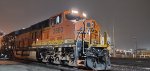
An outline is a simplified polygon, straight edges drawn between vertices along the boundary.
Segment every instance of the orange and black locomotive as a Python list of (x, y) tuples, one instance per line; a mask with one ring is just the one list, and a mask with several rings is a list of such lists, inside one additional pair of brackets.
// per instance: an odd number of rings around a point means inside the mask
[[(101, 30), (101, 26), (95, 20), (86, 18), (86, 14), (75, 10), (66, 10), (54, 16), (50, 17), (50, 18), (26, 28), (21, 29), (17, 31), (15, 31), (4, 36), (3, 35), (2, 48), (4, 50), (9, 50), (13, 57), (18, 58), (25, 59), (29, 59), (36, 60), (40, 62), (47, 62), (57, 64), (62, 64), (72, 66), (82, 66), (96, 70), (109, 70), (111, 67), (110, 63), (109, 52), (107, 49), (109, 46), (107, 42), (107, 36), (106, 32), (102, 37)], [(104, 43), (101, 43), (102, 39), (103, 36), (104, 38)]]

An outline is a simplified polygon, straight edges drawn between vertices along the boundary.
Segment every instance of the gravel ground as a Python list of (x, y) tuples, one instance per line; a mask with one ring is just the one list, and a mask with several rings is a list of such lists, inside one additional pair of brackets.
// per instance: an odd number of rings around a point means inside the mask
[[(51, 65), (45, 66), (45, 64), (40, 65), (40, 63), (33, 63), (35, 62), (31, 63), (30, 62), (28, 63), (25, 62), (21, 63), (23, 62), (14, 61), (4, 60), (0, 60), (0, 71), (62, 71), (59, 69), (63, 68), (61, 69), (67, 69), (64, 71), (68, 70), (68, 68), (70, 67), (63, 67), (55, 65)], [(135, 66), (123, 65), (112, 64), (112, 70), (110, 71), (150, 71), (150, 68), (148, 67), (139, 67)], [(75, 70), (77, 71), (93, 71), (91, 70), (77, 69)], [(74, 70), (73, 68), (70, 69)], [(70, 71), (72, 70), (69, 70)]]
[(59, 71), (61, 70), (52, 69), (44, 67), (36, 66), (23, 64), (19, 64), (21, 65), (0, 65), (0, 71)]
[[(34, 65), (36, 66), (33, 65), (19, 64), (15, 65), (0, 65), (0, 71), (59, 71), (61, 70), (47, 68), (47, 67), (40, 66)], [(134, 67), (129, 66), (117, 65), (112, 65), (112, 70), (110, 71), (150, 71), (150, 69), (146, 68)], [(93, 71), (91, 70), (82, 70), (85, 71)]]
[(133, 66), (140, 67), (146, 67), (150, 68), (150, 59), (141, 59), (127, 58), (111, 58), (111, 62), (112, 64), (121, 65)]
[(150, 59), (140, 59), (126, 58), (111, 58), (112, 68), (113, 71), (150, 71)]
[(56, 69), (55, 69), (42, 66), (38, 65), (30, 64), (26, 64), (14, 61), (4, 60), (0, 60), (0, 71), (61, 71)]
[(116, 65), (112, 64), (112, 71), (150, 71), (150, 68), (142, 67), (131, 66), (121, 65)]

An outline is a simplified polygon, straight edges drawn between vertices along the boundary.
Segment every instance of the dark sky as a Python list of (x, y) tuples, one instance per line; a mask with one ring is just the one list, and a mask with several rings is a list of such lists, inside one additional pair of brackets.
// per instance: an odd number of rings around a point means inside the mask
[(76, 9), (87, 12), (88, 16), (94, 19), (98, 22), (102, 24), (103, 29), (101, 30), (106, 31), (112, 36), (112, 25), (115, 24), (115, 34), (116, 48), (125, 49), (135, 49), (135, 43), (133, 38), (136, 37), (137, 39), (138, 48), (148, 48), (150, 49), (150, 6), (150, 0), (0, 0), (0, 30), (6, 32), (4, 33), (8, 33), (15, 30), (20, 29), (24, 27), (27, 27), (38, 22), (46, 19), (53, 15), (54, 15), (64, 10), (73, 9), (75, 8)]

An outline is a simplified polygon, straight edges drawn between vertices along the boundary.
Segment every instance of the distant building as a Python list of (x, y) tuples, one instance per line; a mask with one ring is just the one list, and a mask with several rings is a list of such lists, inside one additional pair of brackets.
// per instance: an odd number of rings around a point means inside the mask
[(116, 49), (115, 52), (115, 57), (120, 58), (133, 58), (134, 57), (134, 53), (132, 49), (128, 50), (124, 50)]
[(150, 58), (150, 50), (142, 49), (137, 49), (136, 53), (136, 57), (139, 58)]
[(132, 49), (128, 50), (123, 50), (117, 49), (115, 50), (115, 54), (116, 56), (114, 57), (121, 58), (150, 58), (150, 50), (142, 49), (138, 49), (133, 51)]

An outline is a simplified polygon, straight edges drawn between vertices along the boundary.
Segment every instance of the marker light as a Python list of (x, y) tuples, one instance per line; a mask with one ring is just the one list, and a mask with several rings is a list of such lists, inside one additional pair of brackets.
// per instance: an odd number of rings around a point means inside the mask
[(35, 40), (38, 41), (38, 39)]
[(76, 10), (72, 10), (72, 13), (78, 14), (78, 11)]
[(88, 16), (84, 13), (81, 14), (85, 17), (86, 17)]

